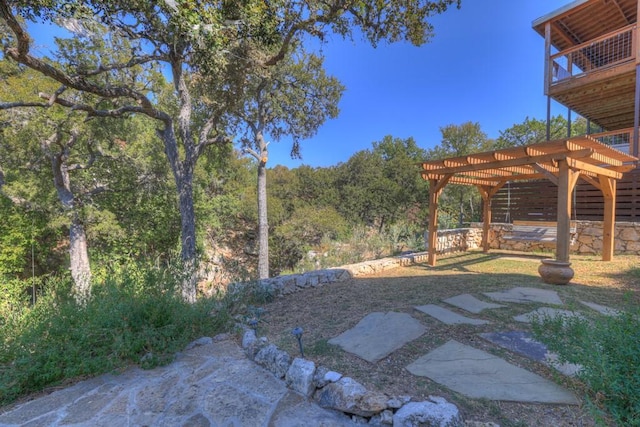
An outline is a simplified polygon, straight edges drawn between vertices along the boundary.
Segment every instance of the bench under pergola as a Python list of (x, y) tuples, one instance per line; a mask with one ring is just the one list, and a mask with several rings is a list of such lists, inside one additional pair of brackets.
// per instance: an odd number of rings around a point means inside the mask
[(603, 239), (602, 260), (609, 261), (613, 258), (616, 197), (616, 183), (624, 173), (636, 167), (638, 159), (604, 144), (589, 136), (576, 137), (493, 151), (425, 162), (421, 163), (422, 178), (429, 181), (429, 196), (428, 261), (429, 266), (436, 266), (437, 220), (439, 195), (447, 184), (473, 185), (479, 189), (483, 202), (483, 223), (482, 246), (486, 253), (489, 249), (489, 232), (491, 220), (491, 199), (508, 181), (548, 179), (558, 186), (556, 261), (569, 263), (572, 192), (578, 180), (582, 179), (601, 190), (605, 203), (603, 223)]

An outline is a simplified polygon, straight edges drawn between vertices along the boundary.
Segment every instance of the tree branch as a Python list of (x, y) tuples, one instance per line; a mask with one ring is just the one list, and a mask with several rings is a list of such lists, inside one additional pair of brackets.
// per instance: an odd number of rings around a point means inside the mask
[(30, 36), (23, 28), (12, 13), (6, 1), (2, 0), (0, 4), (0, 18), (4, 20), (15, 36), (17, 41), (17, 46), (5, 48), (4, 54), (15, 61), (35, 70), (57, 81), (65, 86), (78, 90), (94, 94), (108, 99), (121, 98), (130, 98), (140, 105), (136, 111), (161, 120), (167, 120), (168, 116), (154, 108), (150, 100), (143, 94), (125, 86), (99, 86), (80, 76), (71, 76), (50, 64), (29, 54), (30, 44)]

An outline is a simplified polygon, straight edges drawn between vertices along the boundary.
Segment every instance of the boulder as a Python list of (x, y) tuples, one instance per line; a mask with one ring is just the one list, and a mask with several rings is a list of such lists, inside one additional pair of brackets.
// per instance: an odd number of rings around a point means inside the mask
[(254, 360), (257, 364), (272, 372), (277, 378), (282, 379), (286, 374), (291, 363), (291, 358), (287, 352), (280, 350), (273, 344), (269, 344), (258, 351)]
[(315, 395), (315, 399), (320, 406), (364, 417), (370, 417), (381, 412), (387, 408), (388, 396), (381, 393), (368, 391), (365, 387), (351, 378), (347, 377), (343, 377), (338, 381), (327, 385), (323, 388), (316, 391)]
[(336, 382), (342, 378), (342, 374), (337, 372), (328, 370), (325, 366), (319, 366), (316, 370), (313, 379), (314, 384), (316, 388), (321, 388), (325, 387), (328, 383)]
[(305, 396), (311, 396), (315, 388), (313, 378), (316, 370), (315, 363), (311, 361), (299, 358), (295, 358), (287, 371), (285, 378), (286, 383), (289, 388)]
[(398, 410), (393, 417), (393, 427), (462, 427), (464, 423), (457, 407), (441, 397), (434, 396), (430, 396), (428, 401), (408, 403)]

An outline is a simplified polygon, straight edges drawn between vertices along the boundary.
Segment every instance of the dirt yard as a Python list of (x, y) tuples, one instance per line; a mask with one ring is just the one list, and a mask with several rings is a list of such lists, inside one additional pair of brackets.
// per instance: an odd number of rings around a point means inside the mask
[[(446, 305), (441, 300), (457, 295), (467, 293), (486, 300), (482, 293), (507, 289), (518, 286), (551, 289), (558, 291), (567, 309), (586, 310), (578, 301), (588, 301), (614, 308), (624, 309), (625, 305), (639, 300), (638, 256), (618, 256), (611, 262), (601, 262), (597, 256), (573, 256), (572, 260), (575, 271), (574, 280), (567, 286), (543, 285), (537, 273), (540, 258), (549, 256), (502, 252), (492, 253), (468, 252), (441, 257), (436, 268), (422, 264), (388, 271), (383, 273), (310, 289), (280, 298), (264, 306), (257, 332), (294, 356), (299, 354), (297, 343), (291, 332), (294, 327), (302, 326), (305, 356), (319, 364), (352, 377), (366, 386), (392, 396), (409, 395), (415, 400), (422, 400), (430, 395), (441, 395), (458, 406), (466, 420), (489, 421), (505, 426), (593, 426), (594, 422), (585, 406), (529, 404), (471, 399), (451, 391), (427, 378), (414, 376), (404, 368), (422, 355), (452, 339), (496, 355), (512, 363), (563, 385), (582, 398), (586, 392), (579, 381), (562, 376), (549, 367), (501, 348), (481, 338), (478, 334), (484, 332), (516, 330), (527, 330), (529, 325), (513, 320), (513, 316), (539, 308), (541, 304), (509, 304), (508, 308), (487, 311), (471, 316), (490, 320), (490, 324), (481, 326), (463, 325), (447, 325), (414, 309), (417, 305), (434, 304)], [(329, 344), (328, 340), (351, 328), (368, 313), (389, 311), (408, 313), (425, 324), (428, 329), (424, 335), (376, 363), (370, 363)]]

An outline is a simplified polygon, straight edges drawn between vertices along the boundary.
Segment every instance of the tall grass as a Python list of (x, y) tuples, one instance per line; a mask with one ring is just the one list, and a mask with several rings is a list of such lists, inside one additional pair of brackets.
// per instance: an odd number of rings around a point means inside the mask
[(119, 369), (134, 364), (149, 368), (170, 362), (176, 352), (182, 350), (188, 342), (201, 336), (211, 336), (223, 330), (229, 321), (228, 312), (219, 298), (202, 299), (191, 306), (180, 299), (175, 277), (162, 269), (130, 267), (116, 272), (93, 285), (93, 295), (86, 307), (78, 307), (71, 296), (69, 280), (50, 280), (43, 295), (34, 306), (16, 311), (16, 315), (6, 317), (0, 332), (0, 404), (6, 404), (21, 396), (73, 379), (91, 376)]
[[(380, 232), (376, 230), (362, 226), (356, 227), (352, 230), (350, 237), (345, 241), (332, 241), (326, 238), (314, 250), (297, 264), (293, 272), (301, 272), (324, 268), (333, 267), (394, 255), (407, 250), (419, 251), (424, 250), (424, 244), (423, 231), (414, 226), (403, 223), (397, 223), (387, 227)], [(292, 272), (282, 272), (286, 274)]]

